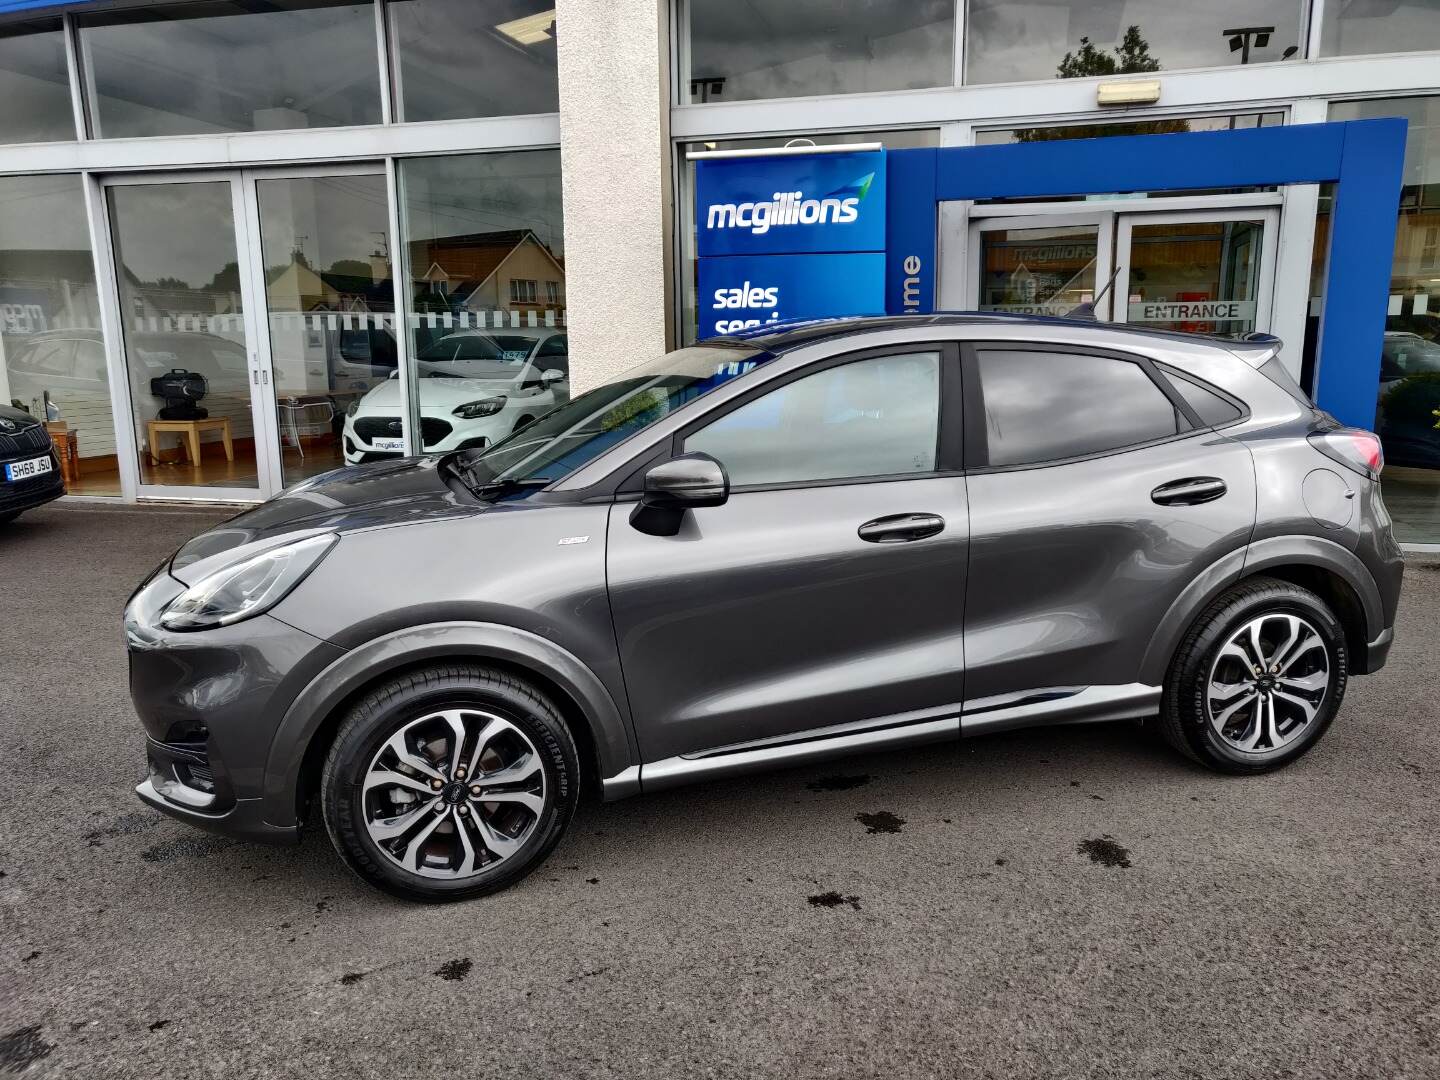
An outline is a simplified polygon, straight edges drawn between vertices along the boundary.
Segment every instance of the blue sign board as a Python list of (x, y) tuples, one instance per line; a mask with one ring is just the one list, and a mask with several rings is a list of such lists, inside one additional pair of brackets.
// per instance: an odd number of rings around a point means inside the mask
[(698, 263), (699, 337), (719, 336), (784, 320), (859, 314), (884, 314), (885, 302), (883, 283), (884, 252), (866, 253), (814, 254), (701, 258)]
[(696, 199), (697, 252), (699, 257), (885, 251), (886, 185), (885, 150), (785, 155), (780, 156), (703, 159), (697, 162)]
[(880, 150), (827, 152), (754, 157), (700, 159), (697, 163), (696, 206), (699, 334), (703, 338), (791, 319), (883, 313), (886, 227), (886, 154)]

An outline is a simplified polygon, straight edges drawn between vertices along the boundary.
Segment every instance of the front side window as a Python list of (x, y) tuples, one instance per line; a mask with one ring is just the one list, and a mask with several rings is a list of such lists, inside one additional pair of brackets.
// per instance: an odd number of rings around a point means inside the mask
[(788, 383), (732, 411), (686, 438), (684, 450), (705, 452), (722, 462), (736, 487), (923, 473), (935, 470), (940, 411), (940, 356), (934, 351), (867, 359), (829, 368)]
[(1092, 355), (1017, 349), (983, 349), (978, 352), (989, 466), (1014, 466), (1061, 460), (1133, 446), (1176, 435), (1185, 424), (1169, 398), (1136, 362)]

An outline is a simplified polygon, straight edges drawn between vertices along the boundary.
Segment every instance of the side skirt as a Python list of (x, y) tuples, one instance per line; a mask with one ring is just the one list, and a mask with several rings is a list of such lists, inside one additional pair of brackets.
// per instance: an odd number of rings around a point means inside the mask
[(954, 740), (958, 737), (1046, 725), (1118, 721), (1153, 716), (1159, 705), (1162, 688), (1137, 683), (1124, 685), (1050, 688), (966, 701), (962, 705), (813, 730), (702, 751), (644, 764), (602, 781), (606, 801), (637, 793), (657, 791), (703, 780), (810, 763), (851, 755), (865, 750), (888, 749)]

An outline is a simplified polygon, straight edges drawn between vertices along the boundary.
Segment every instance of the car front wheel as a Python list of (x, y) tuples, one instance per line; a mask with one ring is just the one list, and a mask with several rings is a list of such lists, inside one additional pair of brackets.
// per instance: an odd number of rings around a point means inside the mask
[(453, 664), (406, 673), (376, 688), (351, 708), (331, 746), (322, 777), (322, 807), (328, 834), (345, 863), (366, 882), (402, 898), (431, 902), (467, 899), (504, 889), (538, 867), (567, 829), (578, 798), (578, 760), (573, 740), (558, 711), (537, 688), (512, 675), (477, 665)]
[(1318, 742), (1340, 708), (1348, 679), (1348, 659), (1344, 631), (1326, 603), (1315, 593), (1280, 579), (1256, 578), (1234, 587), (1215, 600), (1188, 631), (1173, 661), (1163, 695), (1160, 729), (1177, 750), (1215, 770), (1230, 773), (1255, 773), (1273, 770), (1298, 758)]

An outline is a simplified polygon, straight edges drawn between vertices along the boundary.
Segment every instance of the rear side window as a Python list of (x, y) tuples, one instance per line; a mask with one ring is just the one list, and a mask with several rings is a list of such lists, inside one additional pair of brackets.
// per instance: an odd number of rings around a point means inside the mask
[(1241, 409), (1215, 391), (1184, 375), (1161, 368), (1163, 373), (1174, 388), (1182, 397), (1199, 418), (1202, 426), (1213, 427), (1231, 423), (1244, 415)]
[(1023, 465), (1065, 459), (1114, 450), (1176, 435), (1188, 426), (1169, 398), (1138, 364), (1125, 360), (1087, 354), (983, 348), (977, 354), (984, 409), (988, 465), (995, 466)]

